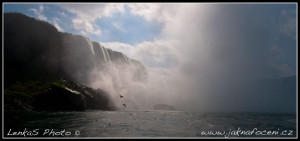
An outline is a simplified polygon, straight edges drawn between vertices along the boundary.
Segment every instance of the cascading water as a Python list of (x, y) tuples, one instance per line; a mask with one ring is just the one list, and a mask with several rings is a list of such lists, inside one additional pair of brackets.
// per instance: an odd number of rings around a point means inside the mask
[[(93, 73), (96, 74), (93, 78), (92, 76), (93, 82), (99, 82), (93, 84), (93, 87), (103, 89), (109, 92), (111, 97), (115, 102), (116, 103), (123, 103), (121, 104), (116, 104), (122, 108), (122, 104), (124, 103), (124, 100), (119, 98), (119, 95), (123, 95), (123, 96), (127, 95), (127, 90), (126, 86), (130, 84), (129, 80), (130, 81), (133, 74), (130, 73), (134, 73), (133, 69), (132, 64), (133, 63), (129, 62), (129, 58), (124, 55), (124, 54), (113, 51), (104, 47), (99, 43), (98, 42), (93, 44), (95, 48), (94, 48), (96, 52), (97, 50), (98, 60), (98, 66), (94, 69)], [(127, 68), (131, 68), (129, 69), (123, 69), (123, 67)]]
[(129, 60), (129, 64), (130, 66), (133, 70), (133, 72), (136, 72), (136, 68), (134, 64), (130, 58), (127, 60)]
[(127, 66), (128, 64), (130, 69), (133, 73), (134, 71), (134, 69), (129, 61), (129, 57), (128, 59), (124, 54), (122, 55), (124, 59), (127, 64)]
[(93, 50), (93, 45), (89, 38), (85, 37), (83, 38), (85, 38), (87, 42), (89, 47), (90, 47), (92, 54), (95, 55), (94, 48)]
[(104, 48), (104, 51), (106, 55), (106, 60), (107, 58), (106, 63), (107, 61), (106, 66), (108, 63), (109, 67), (112, 67), (112, 62), (109, 54), (106, 48)]
[[(140, 91), (135, 93), (135, 88), (139, 86), (139, 80), (135, 78), (143, 78), (146, 70), (143, 65), (136, 61), (128, 57), (122, 53), (112, 50), (103, 46), (98, 42), (92, 42), (87, 38), (83, 38), (84, 44), (77, 44), (73, 41), (75, 47), (76, 45), (83, 50), (78, 51), (78, 55), (85, 51), (85, 57), (92, 58), (89, 60), (82, 60), (84, 59), (72, 60), (75, 62), (82, 61), (81, 65), (82, 64), (90, 64), (89, 70), (81, 67), (88, 75), (87, 79), (87, 84), (93, 88), (98, 89), (102, 89), (107, 92), (118, 108), (122, 109), (125, 107), (121, 104), (127, 104), (126, 110), (134, 107), (136, 102), (134, 100), (138, 92), (139, 93), (143, 93)], [(81, 72), (77, 69), (72, 69), (73, 72), (79, 72), (76, 74), (84, 74)], [(125, 97), (121, 99), (119, 95), (123, 95)], [(81, 56), (77, 55), (75, 56)]]
[(107, 59), (105, 54), (104, 47), (99, 43), (98, 43), (101, 49), (104, 61), (106, 64)]

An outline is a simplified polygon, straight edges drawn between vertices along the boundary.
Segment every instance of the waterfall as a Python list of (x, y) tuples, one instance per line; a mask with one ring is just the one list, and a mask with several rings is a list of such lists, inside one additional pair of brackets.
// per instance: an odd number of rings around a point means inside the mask
[(95, 52), (94, 51), (92, 42), (86, 37), (84, 37), (86, 40), (93, 54), (94, 56), (95, 54)]
[(107, 50), (107, 48), (104, 48), (104, 49), (107, 59), (108, 62), (110, 67), (112, 67), (112, 62), (110, 58), (110, 56)]
[(130, 59), (128, 58), (123, 54), (122, 55), (125, 61), (129, 67), (131, 71), (135, 71), (134, 70), (132, 67), (132, 66), (128, 60)]
[(130, 58), (128, 58), (130, 67), (132, 67), (133, 71), (134, 74), (136, 71), (135, 65), (134, 64)]
[(103, 56), (104, 61), (106, 64), (107, 59), (105, 54), (104, 47), (99, 43), (98, 43), (101, 49)]
[(122, 55), (126, 63), (128, 63), (128, 61), (125, 55), (123, 53)]

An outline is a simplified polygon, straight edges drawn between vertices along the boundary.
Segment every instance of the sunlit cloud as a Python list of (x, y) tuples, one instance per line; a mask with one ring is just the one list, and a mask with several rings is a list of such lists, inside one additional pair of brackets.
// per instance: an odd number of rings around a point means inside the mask
[(61, 7), (72, 13), (76, 15), (76, 18), (72, 19), (74, 28), (84, 33), (87, 33), (99, 35), (101, 34), (101, 30), (100, 27), (95, 24), (95, 21), (100, 19), (104, 17), (108, 17), (115, 13), (124, 12), (124, 9), (123, 4), (60, 4)]
[(73, 24), (74, 28), (81, 31), (85, 33), (89, 33), (99, 35), (101, 34), (101, 32), (100, 28), (95, 25), (94, 25), (90, 22), (86, 20), (78, 18), (74, 19), (72, 19)]
[(115, 28), (122, 32), (126, 31), (125, 30), (119, 23), (115, 22), (112, 23)]
[(35, 17), (36, 15), (38, 19), (42, 20), (47, 21), (47, 17), (43, 14), (42, 13), (44, 9), (44, 6), (40, 5), (38, 9), (32, 8), (29, 9), (29, 11), (32, 11), (35, 15)]
[(61, 16), (65, 16), (63, 17), (67, 16), (64, 12), (59, 12), (60, 17)]
[(152, 42), (147, 41), (137, 44), (133, 46), (128, 44), (117, 42), (101, 42), (102, 45), (108, 48), (110, 48), (114, 50), (119, 51), (129, 56), (130, 57), (140, 61), (147, 66), (156, 68), (159, 67), (171, 67), (178, 64), (179, 58), (181, 57), (178, 51), (175, 47), (177, 46), (178, 42), (174, 40), (162, 41), (164, 40), (156, 40)]
[(64, 30), (60, 27), (62, 26), (59, 26), (58, 22), (59, 20), (56, 16), (54, 19), (53, 17), (53, 22), (54, 26), (59, 30), (57, 31), (63, 32)]

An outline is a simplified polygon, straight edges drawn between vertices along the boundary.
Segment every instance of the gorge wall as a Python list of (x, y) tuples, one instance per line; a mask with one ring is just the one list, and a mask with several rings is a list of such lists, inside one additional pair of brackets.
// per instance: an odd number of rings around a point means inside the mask
[[(122, 91), (128, 82), (143, 82), (147, 81), (147, 70), (139, 61), (131, 59), (122, 53), (103, 47), (100, 43), (91, 41), (87, 37), (60, 32), (52, 25), (46, 22), (37, 20), (18, 13), (4, 13), (4, 87), (8, 87), (17, 81), (28, 78), (51, 77), (60, 77), (80, 83), (93, 88), (102, 88), (110, 93), (109, 97), (114, 96), (115, 98), (119, 96), (118, 94)], [(109, 78), (110, 87), (104, 85), (103, 81), (107, 81)], [(109, 91), (109, 89), (113, 89), (115, 91)]]

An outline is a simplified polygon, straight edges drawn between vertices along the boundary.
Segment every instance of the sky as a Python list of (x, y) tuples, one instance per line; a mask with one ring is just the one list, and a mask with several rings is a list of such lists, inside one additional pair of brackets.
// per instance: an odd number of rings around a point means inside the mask
[[(3, 8), (4, 12), (19, 12), (34, 18), (48, 22), (56, 27), (59, 31), (83, 35), (94, 41), (99, 42), (105, 47), (122, 52), (131, 58), (141, 61), (153, 75), (168, 84), (177, 83), (169, 86), (169, 92), (178, 93), (185, 93), (191, 97), (200, 93), (207, 93), (197, 97), (198, 101), (204, 103), (197, 106), (208, 106), (208, 100), (199, 100), (204, 97), (214, 99), (218, 98), (222, 106), (220, 95), (209, 94), (214, 86), (229, 88), (237, 84), (242, 86), (262, 79), (295, 76), (297, 71), (297, 9), (296, 3), (233, 3), (229, 4), (217, 3), (78, 3), (22, 3), (4, 3)], [(182, 101), (192, 101), (184, 96), (177, 96)], [(225, 89), (221, 89), (213, 93), (219, 93)], [(181, 89), (176, 91), (179, 84)], [(230, 103), (229, 100), (222, 103)], [(241, 101), (248, 101), (243, 98)]]
[[(268, 65), (276, 70), (274, 75), (281, 76), (286, 76), (295, 74), (296, 66), (295, 58), (296, 44), (296, 5), (291, 3), (279, 4), (241, 4), (237, 3), (229, 4), (207, 3), (197, 3), (193, 4), (183, 3), (100, 3), (15, 3), (6, 3), (3, 7), (4, 12), (19, 12), (43, 21), (47, 21), (56, 27), (59, 31), (83, 35), (89, 38), (93, 41), (102, 42), (105, 46), (116, 50), (121, 51), (132, 58), (138, 59), (150, 67), (169, 67), (177, 63), (181, 58), (185, 47), (175, 47), (175, 44), (187, 44), (205, 39), (209, 36), (216, 38), (226, 37), (228, 41), (237, 40), (246, 44), (243, 40), (251, 42), (245, 46), (254, 44), (256, 41), (258, 46), (265, 46), (260, 49), (253, 48), (254, 52), (260, 52), (265, 49), (269, 51), (268, 54), (263, 54), (266, 60), (269, 56)], [(202, 47), (207, 51), (215, 47)], [(196, 54), (200, 51), (191, 49), (191, 52)], [(229, 43), (222, 38), (224, 45)], [(198, 45), (204, 45), (207, 39)], [(232, 47), (233, 50), (238, 50), (239, 47)], [(223, 50), (220, 47), (215, 53)], [(248, 49), (239, 49), (243, 51), (248, 51)], [(222, 55), (224, 56), (226, 50)], [(136, 55), (140, 53), (143, 55)], [(148, 54), (143, 53), (148, 52)]]
[(59, 31), (83, 35), (88, 36), (91, 40), (101, 42), (118, 42), (127, 43), (131, 45), (145, 41), (153, 41), (155, 38), (159, 38), (160, 31), (163, 26), (155, 21), (147, 21), (141, 16), (136, 14), (132, 14), (131, 10), (128, 5), (112, 4), (67, 4), (32, 4), (24, 3), (22, 4), (4, 4), (4, 12), (18, 12), (23, 13), (31, 17), (41, 20), (46, 21), (54, 25)]

